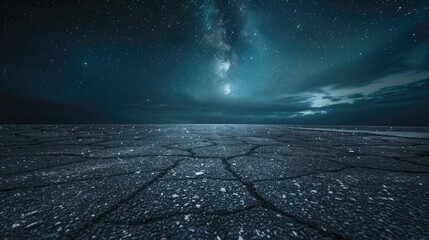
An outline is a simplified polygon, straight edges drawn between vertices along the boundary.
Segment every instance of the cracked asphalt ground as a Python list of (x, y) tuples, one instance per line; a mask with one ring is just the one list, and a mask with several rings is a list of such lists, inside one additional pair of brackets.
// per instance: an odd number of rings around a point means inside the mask
[(5, 239), (38, 239), (45, 238), (66, 239), (117, 238), (166, 239), (253, 239), (257, 238), (286, 239), (354, 239), (371, 238), (394, 239), (420, 239), (429, 237), (429, 140), (426, 129), (395, 129), (405, 134), (396, 134), (389, 128), (369, 128), (337, 130), (300, 128), (278, 125), (99, 125), (24, 126), (3, 125), (0, 129), (0, 204), (0, 238)]

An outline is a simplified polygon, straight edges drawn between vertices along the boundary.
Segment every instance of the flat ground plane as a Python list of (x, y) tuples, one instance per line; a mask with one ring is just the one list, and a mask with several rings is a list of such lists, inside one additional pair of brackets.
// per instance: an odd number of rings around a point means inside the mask
[(261, 238), (280, 239), (360, 239), (364, 238), (401, 239), (420, 239), (429, 237), (429, 141), (428, 128), (381, 128), (305, 127), (274, 125), (70, 125), (40, 125), (26, 126), (2, 125), (0, 131), (0, 239), (80, 239), (105, 238), (178, 239), (257, 239)]

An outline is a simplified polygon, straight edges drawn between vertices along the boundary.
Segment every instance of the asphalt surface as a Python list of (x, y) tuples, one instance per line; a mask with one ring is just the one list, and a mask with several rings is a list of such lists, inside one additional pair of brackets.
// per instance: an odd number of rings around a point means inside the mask
[(144, 125), (24, 126), (2, 125), (0, 131), (0, 239), (118, 239), (261, 239), (265, 238), (276, 239), (423, 239), (429, 237), (429, 140), (422, 135), (429, 129), (405, 129), (407, 133), (417, 132), (419, 138), (395, 136), (395, 132), (401, 133), (401, 128), (371, 128), (353, 132), (353, 128), (335, 127), (311, 129), (277, 125)]

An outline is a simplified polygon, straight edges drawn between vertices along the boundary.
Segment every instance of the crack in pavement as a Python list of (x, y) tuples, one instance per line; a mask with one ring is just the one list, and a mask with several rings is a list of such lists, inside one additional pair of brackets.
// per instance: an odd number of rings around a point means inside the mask
[(167, 174), (171, 170), (177, 166), (182, 160), (177, 160), (169, 167), (161, 171), (155, 176), (150, 180), (145, 183), (139, 188), (131, 193), (127, 197), (123, 198), (98, 215), (90, 221), (86, 223), (79, 229), (75, 232), (76, 233), (71, 234), (70, 239), (78, 239), (81, 234), (82, 234), (88, 229), (92, 227), (97, 224), (101, 223), (108, 215), (112, 213), (116, 210), (122, 205), (130, 201), (138, 195)]
[[(246, 220), (253, 217), (255, 207), (288, 220), (292, 229), (303, 228), (322, 237), (341, 239), (361, 233), (368, 234), (368, 226), (357, 219), (366, 216), (360, 210), (367, 206), (365, 202), (347, 202), (345, 206), (322, 199), (326, 191), (322, 191), (324, 182), (316, 182), (312, 177), (322, 175), (321, 179), (330, 178), (329, 173), (341, 180), (348, 179), (349, 171), (367, 177), (390, 175), (375, 184), (376, 188), (382, 186), (390, 198), (381, 199), (377, 207), (368, 208), (366, 213), (375, 215), (386, 206), (400, 213), (407, 226), (405, 230), (398, 226), (392, 231), (396, 234), (397, 229), (404, 231), (416, 226), (413, 231), (424, 226), (418, 222), (424, 217), (425, 207), (404, 197), (417, 195), (424, 197), (427, 189), (429, 145), (427, 140), (365, 134), (357, 134), (292, 130), (288, 127), (271, 125), (263, 126), (250, 125), (220, 126), (195, 125), (182, 127), (175, 125), (145, 125), (135, 128), (131, 125), (101, 127), (87, 126), (37, 126), (0, 126), (0, 158), (5, 159), (6, 165), (2, 169), (0, 179), (5, 180), (4, 189), (0, 190), (0, 198), (5, 205), (5, 219), (1, 223), (5, 226), (0, 230), (9, 231), (15, 238), (39, 238), (60, 227), (69, 230), (58, 235), (77, 239), (99, 227), (104, 231), (111, 231), (100, 226), (106, 223), (127, 226), (168, 223), (169, 219), (191, 215), (210, 221), (219, 217), (242, 213)], [(200, 208), (179, 208), (173, 211), (153, 213), (144, 220), (129, 220), (128, 210), (118, 222), (111, 220), (123, 207), (149, 191), (154, 195), (144, 200), (148, 206), (133, 211), (150, 210), (153, 204), (158, 204), (157, 193), (168, 186), (172, 192), (177, 185), (185, 190), (196, 185), (208, 204)], [(70, 196), (69, 189), (80, 190), (79, 182), (94, 181), (107, 182), (105, 188), (122, 186), (113, 178), (134, 180), (134, 167), (143, 175), (135, 177), (141, 183), (129, 187), (117, 195), (117, 189), (106, 189), (116, 197), (92, 195), (78, 196), (66, 199), (54, 195)], [(303, 178), (313, 190), (322, 196), (309, 194), (316, 198), (310, 204), (304, 196), (285, 200), (285, 206), (275, 201), (275, 197), (288, 181)], [(209, 206), (230, 186), (238, 186), (241, 192), (252, 199), (250, 207), (233, 203), (234, 209), (220, 205), (219, 209)], [(22, 213), (52, 207), (52, 212), (48, 210), (38, 213), (37, 220), (44, 219), (45, 223), (31, 226), (31, 231), (11, 230), (12, 223), (22, 221)], [(343, 215), (330, 220), (335, 214), (325, 216), (328, 220), (311, 217), (308, 213), (317, 214), (322, 207), (329, 214), (331, 204), (337, 205), (357, 221), (351, 225), (344, 224)], [(357, 189), (344, 190), (343, 194), (364, 194), (374, 189), (356, 183)], [(36, 196), (37, 190), (52, 186), (61, 186), (51, 195)], [(112, 162), (111, 167), (94, 172), (87, 169), (97, 166), (103, 159)], [(135, 159), (117, 170), (116, 159), (124, 160)], [(57, 213), (63, 223), (58, 226), (49, 218)], [(219, 181), (219, 186), (202, 186), (206, 180)], [(179, 198), (176, 202), (162, 202), (167, 207), (187, 201)], [(282, 185), (267, 192), (261, 186)], [(94, 206), (80, 203), (86, 199), (94, 199)], [(395, 219), (387, 218), (385, 224), (394, 224), (397, 215), (392, 215)], [(151, 163), (159, 158), (161, 162), (153, 170)], [(62, 212), (60, 205), (75, 207)], [(207, 170), (202, 176), (193, 174), (203, 169)], [(410, 217), (409, 211), (422, 211), (414, 216)], [(96, 210), (97, 214), (90, 218), (86, 214)], [(81, 165), (85, 167), (85, 174), (80, 174)], [(128, 149), (139, 148), (140, 150), (129, 153)], [(353, 230), (358, 224), (364, 225), (361, 229)], [(77, 200), (77, 207), (69, 202)], [(245, 171), (254, 171), (248, 177)], [(22, 191), (31, 193), (18, 196)], [(377, 226), (378, 231), (382, 232), (384, 228)], [(46, 177), (37, 172), (47, 172)], [(331, 220), (338, 223), (333, 228)], [(259, 160), (253, 167), (247, 166)], [(40, 198), (36, 204), (30, 201)], [(360, 162), (356, 157), (366, 158)], [(289, 169), (288, 164), (297, 164)], [(400, 177), (400, 182), (395, 182), (396, 177)], [(24, 221), (33, 221), (31, 216)], [(179, 175), (171, 177), (173, 171)], [(290, 170), (294, 175), (284, 173)], [(257, 222), (263, 226), (269, 224)], [(144, 163), (138, 158), (145, 158)], [(363, 147), (360, 152), (355, 149)], [(277, 161), (269, 161), (271, 157)], [(232, 230), (227, 228), (219, 231)]]
[(314, 230), (315, 230), (323, 236), (332, 238), (333, 239), (344, 239), (346, 238), (337, 233), (325, 230), (317, 224), (303, 219), (295, 215), (286, 212), (265, 199), (257, 192), (256, 188), (253, 183), (249, 181), (245, 181), (239, 174), (232, 169), (230, 164), (227, 158), (223, 158), (223, 162), (225, 165), (227, 170), (237, 178), (238, 178), (241, 183), (245, 186), (250, 195), (256, 199), (260, 204), (264, 208), (275, 212), (291, 219), (298, 223), (306, 226)]
[[(429, 173), (429, 171), (413, 171), (401, 170), (387, 169), (370, 167), (358, 166), (344, 162), (332, 159), (334, 158), (338, 158), (338, 156), (332, 155), (324, 155), (323, 161), (324, 160), (334, 162), (338, 164), (345, 165), (351, 167), (373, 170), (388, 171), (394, 172), (415, 173)], [(421, 166), (428, 167), (429, 165), (416, 162), (415, 162), (411, 160), (407, 160), (400, 157), (394, 156), (386, 156), (382, 155), (368, 154), (357, 152), (344, 152), (344, 154), (348, 154), (351, 158), (352, 156), (361, 157), (374, 157), (378, 158), (391, 159), (403, 162)], [(288, 154), (276, 153), (275, 155), (288, 157), (289, 156), (299, 156), (301, 155), (293, 154)], [(339, 149), (337, 149), (331, 146), (326, 146), (323, 148), (327, 148), (334, 151), (339, 151)], [(327, 153), (331, 152), (328, 150), (319, 150), (322, 152)], [(262, 152), (256, 152), (253, 154), (265, 154)], [(265, 145), (261, 145), (262, 148)], [(311, 156), (309, 157), (313, 157), (315, 156)]]
[(250, 156), (258, 148), (263, 145), (255, 145), (248, 151), (244, 154), (232, 156), (231, 157), (221, 158), (226, 170), (230, 172), (244, 186), (249, 194), (259, 202), (260, 206), (264, 208), (272, 211), (294, 220), (294, 221), (298, 223), (306, 226), (316, 231), (322, 235), (322, 236), (329, 237), (333, 239), (344, 239), (346, 238), (337, 233), (326, 230), (321, 227), (317, 224), (303, 219), (299, 217), (292, 214), (286, 212), (265, 199), (258, 193), (255, 187), (253, 182), (247, 181), (242, 178), (237, 172), (232, 169), (231, 165), (228, 160), (239, 157)]
[[(78, 157), (85, 160), (68, 162), (63, 164), (57, 164), (44, 167), (25, 170), (18, 172), (7, 174), (4, 173), (0, 174), (0, 177), (8, 177), (13, 176), (35, 172), (43, 170), (47, 170), (53, 168), (59, 167), (63, 167), (76, 164), (92, 161), (96, 162), (98, 160), (129, 159), (141, 158), (158, 157), (178, 157), (191, 158), (191, 156), (189, 155), (161, 155), (157, 154), (139, 155), (125, 156), (103, 157), (94, 157), (88, 156), (81, 154), (52, 154), (48, 155), (36, 155), (34, 156), (42, 157), (64, 157), (62, 156), (71, 157)], [(27, 157), (32, 156), (34, 155), (27, 155), (29, 156), (24, 156)], [(196, 158), (201, 158), (199, 157), (193, 157)]]

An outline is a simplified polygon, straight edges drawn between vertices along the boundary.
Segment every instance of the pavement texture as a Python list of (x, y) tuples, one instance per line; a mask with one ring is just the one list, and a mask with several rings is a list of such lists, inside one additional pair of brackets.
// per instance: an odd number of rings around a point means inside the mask
[(0, 239), (243, 239), (423, 239), (429, 237), (429, 139), (425, 137), (429, 129), (417, 128), (396, 129), (388, 128), (303, 128), (279, 125), (63, 125), (42, 125), (26, 126), (2, 125), (0, 131)]

